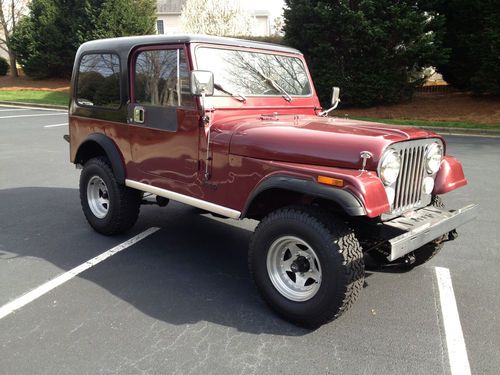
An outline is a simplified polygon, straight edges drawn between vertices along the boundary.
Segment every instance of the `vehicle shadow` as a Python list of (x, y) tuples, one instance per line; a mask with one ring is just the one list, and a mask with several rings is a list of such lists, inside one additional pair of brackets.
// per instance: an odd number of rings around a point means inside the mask
[(365, 254), (364, 260), (366, 273), (365, 277), (369, 270), (370, 271), (377, 273), (400, 274), (404, 274), (409, 272), (413, 269), (406, 267), (402, 264), (396, 263), (382, 264), (373, 259), (369, 254)]
[(282, 320), (270, 311), (258, 295), (247, 269), (247, 247), (255, 224), (250, 221), (239, 222), (214, 218), (208, 215), (200, 215), (198, 211), (190, 207), (171, 202), (165, 209), (154, 206), (143, 206), (137, 225), (127, 234), (111, 237), (103, 236), (93, 231), (86, 222), (80, 207), (78, 189), (32, 187), (0, 190), (0, 211), (3, 216), (0, 235), (0, 259), (20, 257), (35, 257), (43, 259), (66, 271), (101, 253), (152, 226), (161, 227), (160, 231), (119, 254), (77, 276), (94, 283), (153, 318), (177, 325), (207, 321), (255, 334), (264, 333), (295, 336), (307, 334), (309, 330), (299, 328)]

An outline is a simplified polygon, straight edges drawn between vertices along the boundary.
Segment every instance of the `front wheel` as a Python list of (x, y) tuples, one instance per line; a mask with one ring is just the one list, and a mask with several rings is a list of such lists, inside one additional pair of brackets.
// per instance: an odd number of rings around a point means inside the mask
[(83, 211), (88, 223), (98, 232), (103, 234), (110, 235), (121, 233), (131, 228), (135, 223), (139, 214), (141, 195), (139, 191), (126, 187), (118, 183), (106, 158), (102, 157), (97, 157), (89, 160), (85, 164), (80, 177), (80, 198)]
[(353, 232), (341, 221), (315, 208), (303, 207), (288, 207), (274, 212), (265, 217), (256, 229), (249, 251), (249, 264), (250, 270), (259, 291), (266, 303), (281, 316), (294, 323), (311, 328), (315, 328), (339, 316), (351, 306), (358, 296), (364, 282), (364, 266), (361, 248)]

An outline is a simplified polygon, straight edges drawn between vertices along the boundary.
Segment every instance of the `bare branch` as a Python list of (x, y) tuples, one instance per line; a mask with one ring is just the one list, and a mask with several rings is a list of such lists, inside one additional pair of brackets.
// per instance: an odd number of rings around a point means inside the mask
[(0, 0), (0, 41), (2, 44), (0, 48), (8, 53), (11, 67), (11, 75), (17, 77), (18, 73), (16, 67), (16, 57), (14, 52), (10, 48), (10, 38), (16, 27), (16, 25), (21, 17), (27, 13), (28, 7), (28, 0)]
[(181, 17), (181, 22), (185, 32), (224, 36), (251, 35), (252, 24), (256, 20), (240, 4), (234, 0), (187, 0), (182, 10)]

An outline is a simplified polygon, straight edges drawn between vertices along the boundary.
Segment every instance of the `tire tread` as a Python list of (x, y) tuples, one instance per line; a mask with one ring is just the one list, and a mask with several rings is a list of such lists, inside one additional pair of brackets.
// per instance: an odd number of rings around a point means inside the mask
[[(364, 272), (363, 253), (352, 229), (340, 220), (327, 212), (315, 207), (291, 206), (272, 212), (261, 221), (256, 229), (249, 248), (249, 267), (252, 278), (256, 281), (252, 261), (255, 255), (260, 230), (271, 222), (285, 218), (295, 220), (321, 234), (330, 244), (330, 248), (336, 248), (341, 257), (343, 276), (345, 287), (341, 295), (336, 296), (337, 303), (331, 304), (317, 315), (299, 319), (292, 317), (284, 317), (307, 328), (315, 328), (337, 318), (350, 308), (359, 296), (364, 284)], [(265, 294), (261, 293), (266, 303), (274, 309), (272, 302), (266, 298)], [(283, 312), (278, 311), (282, 316)]]

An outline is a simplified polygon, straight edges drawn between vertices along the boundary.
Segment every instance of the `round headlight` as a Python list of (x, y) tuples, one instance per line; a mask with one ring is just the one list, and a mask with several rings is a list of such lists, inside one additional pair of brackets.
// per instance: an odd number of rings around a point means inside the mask
[(385, 185), (391, 185), (396, 181), (400, 171), (400, 157), (398, 153), (393, 150), (388, 150), (383, 156), (380, 163), (380, 167), (379, 171), (380, 173), (380, 177), (382, 181)]
[(439, 170), (440, 166), (443, 156), (443, 150), (441, 145), (437, 143), (432, 143), (428, 148), (425, 155), (426, 161), (426, 169), (429, 174), (434, 174)]

